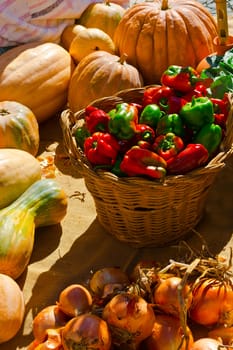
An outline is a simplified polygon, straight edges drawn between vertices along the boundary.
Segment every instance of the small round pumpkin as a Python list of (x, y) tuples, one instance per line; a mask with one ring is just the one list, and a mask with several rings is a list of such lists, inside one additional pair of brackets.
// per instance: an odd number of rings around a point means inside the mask
[(196, 67), (200, 61), (214, 51), (213, 39), (217, 36), (217, 27), (215, 19), (205, 7), (199, 2), (195, 0), (155, 0), (152, 2), (144, 2), (136, 4), (127, 10), (116, 29), (114, 39), (117, 54), (120, 55), (124, 52), (128, 55), (128, 62), (138, 68), (142, 74), (145, 84), (149, 84), (160, 83), (160, 79), (162, 74), (167, 67), (174, 64), (176, 65)]
[(110, 96), (119, 91), (130, 88), (135, 88), (143, 86), (143, 80), (139, 71), (133, 66), (126, 62), (126, 58), (125, 54), (120, 57), (104, 51), (96, 51), (83, 58), (77, 66), (72, 76), (68, 91), (68, 104), (71, 111), (75, 112), (85, 107), (94, 100), (100, 98), (107, 96)]
[(81, 25), (77, 24), (72, 24), (74, 25), (69, 25), (66, 27), (65, 28), (62, 33), (61, 36), (60, 44), (67, 50), (69, 51), (70, 45), (72, 41), (75, 37), (78, 32), (83, 29), (85, 30), (85, 27)]
[(20, 103), (13, 101), (2, 101), (0, 104), (0, 148), (14, 148), (23, 150), (28, 152), (34, 156), (38, 153), (40, 139), (39, 132), (39, 126), (36, 118), (33, 112), (26, 106)]
[(125, 9), (121, 5), (114, 3), (112, 3), (107, 0), (103, 2), (90, 4), (82, 14), (79, 19), (79, 23), (84, 26), (88, 28), (98, 28), (102, 30), (108, 34), (112, 39), (114, 36), (115, 30), (119, 22), (125, 13)]
[(115, 53), (115, 46), (110, 36), (100, 29), (96, 28), (87, 28), (83, 27), (84, 29), (81, 28), (76, 34), (70, 45), (69, 52), (72, 57), (76, 63), (80, 62), (82, 58), (86, 57), (89, 54), (95, 51), (103, 50), (113, 54)]
[(9, 100), (18, 102), (23, 104), (30, 108), (35, 115), (38, 122), (42, 122), (51, 117), (56, 115), (66, 105), (68, 88), (70, 78), (74, 69), (74, 63), (69, 53), (64, 48), (57, 44), (56, 43), (33, 43), (21, 45), (10, 50), (0, 56), (0, 101), (4, 101)]

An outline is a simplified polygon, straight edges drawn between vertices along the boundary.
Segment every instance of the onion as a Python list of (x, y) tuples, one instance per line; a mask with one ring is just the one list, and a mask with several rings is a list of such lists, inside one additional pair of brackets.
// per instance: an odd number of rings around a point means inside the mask
[(90, 293), (87, 288), (80, 284), (72, 284), (67, 287), (61, 292), (59, 296), (59, 301), (56, 303), (63, 312), (71, 317), (74, 317), (78, 315), (89, 311), (92, 305), (92, 297)]
[(65, 326), (62, 331), (62, 344), (65, 350), (83, 349), (88, 350), (95, 350), (93, 349), (102, 350), (110, 350), (111, 346), (111, 335), (107, 324), (104, 320), (99, 317), (95, 315), (86, 313), (75, 317), (70, 320)]
[(124, 344), (134, 344), (135, 348), (136, 349), (142, 341), (150, 335), (152, 330), (155, 319), (154, 312), (152, 306), (145, 301), (142, 297), (137, 295), (126, 293), (121, 293), (114, 296), (105, 306), (102, 315), (102, 317), (107, 323), (110, 326), (113, 340), (113, 344), (120, 346)]
[(226, 348), (218, 341), (214, 339), (208, 338), (201, 338), (197, 340), (196, 340), (190, 350), (226, 350)]
[(33, 334), (35, 339), (41, 343), (42, 342), (47, 338), (48, 330), (49, 329), (54, 329), (59, 328), (63, 326), (67, 323), (69, 319), (67, 315), (62, 312), (57, 305), (50, 305), (41, 310), (34, 318), (33, 321)]
[(220, 327), (215, 328), (208, 332), (208, 337), (213, 338), (217, 340), (220, 339), (222, 340), (224, 344), (231, 345), (233, 350), (233, 326), (229, 327), (222, 326)]
[(4, 274), (0, 274), (0, 297), (1, 295), (0, 302), (0, 343), (4, 343), (13, 338), (18, 332), (22, 325), (25, 313), (25, 305), (23, 293), (19, 286), (15, 280), (9, 276)]
[(106, 267), (96, 271), (91, 278), (89, 284), (91, 289), (93, 293), (101, 297), (103, 294), (104, 289), (105, 285), (112, 284), (117, 284), (122, 286), (122, 289), (127, 285), (129, 284), (129, 280), (127, 274), (117, 267)]
[(201, 325), (208, 326), (221, 325), (225, 325), (232, 326), (233, 322), (233, 286), (232, 282), (228, 281), (222, 281), (212, 278), (208, 278), (202, 279), (197, 283), (194, 286), (192, 290), (193, 298), (192, 304), (189, 310), (189, 315), (192, 320)]
[(193, 336), (191, 331), (187, 325), (185, 331), (187, 338), (184, 337), (184, 331), (182, 327), (179, 319), (173, 316), (164, 314), (159, 314), (161, 315), (156, 315), (156, 319), (153, 327), (152, 334), (145, 340), (143, 348), (145, 350), (178, 350), (176, 349), (183, 350), (190, 350), (193, 343)]
[(63, 350), (62, 344), (61, 341), (61, 328), (57, 329), (48, 329), (47, 332), (47, 339), (42, 343), (41, 343), (35, 347), (35, 350)]
[(174, 316), (179, 317), (182, 309), (184, 309), (181, 303), (183, 302), (187, 311), (189, 309), (192, 301), (192, 295), (191, 290), (188, 284), (185, 284), (183, 288), (182, 283), (182, 278), (174, 276), (173, 277), (169, 277), (165, 279), (160, 280), (158, 285), (154, 291), (154, 300), (155, 304), (159, 307), (159, 309), (166, 313)]

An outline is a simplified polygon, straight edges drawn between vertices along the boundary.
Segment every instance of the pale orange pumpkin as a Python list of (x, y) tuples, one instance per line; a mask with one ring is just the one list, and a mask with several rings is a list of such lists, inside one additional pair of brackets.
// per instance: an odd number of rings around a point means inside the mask
[(79, 24), (80, 24), (88, 28), (98, 28), (102, 30), (108, 34), (112, 39), (116, 28), (119, 22), (125, 13), (125, 9), (121, 5), (114, 3), (112, 3), (107, 0), (103, 2), (90, 4), (82, 14), (79, 20)]
[(61, 36), (60, 44), (67, 50), (69, 51), (70, 45), (72, 41), (75, 37), (78, 32), (83, 29), (85, 30), (85, 27), (81, 25), (77, 24), (73, 24), (66, 27), (65, 28), (62, 33)]
[(1, 55), (0, 56), (0, 101), (10, 100), (18, 102), (23, 104), (30, 108), (35, 115), (39, 123), (55, 115), (65, 106), (67, 99), (67, 94), (70, 78), (74, 68), (74, 63), (69, 53), (64, 48), (57, 44), (53, 43), (31, 43), (16, 47)]
[(39, 132), (39, 126), (36, 118), (33, 112), (29, 108), (22, 104), (14, 101), (2, 101), (0, 104), (0, 148), (14, 148), (23, 150), (28, 152), (34, 156), (38, 153), (40, 139)]
[(69, 52), (72, 57), (76, 63), (80, 62), (82, 58), (86, 57), (90, 53), (101, 50), (106, 51), (113, 54), (115, 53), (115, 46), (112, 39), (109, 35), (100, 29), (96, 28), (87, 28), (79, 26), (79, 30), (76, 31), (76, 34), (72, 41), (70, 45)]
[(85, 107), (95, 99), (113, 95), (115, 92), (129, 88), (134, 88), (143, 86), (143, 80), (139, 71), (133, 66), (126, 62), (126, 56), (122, 54), (122, 57), (117, 56), (104, 51), (97, 51), (88, 55), (80, 61), (75, 70), (70, 81), (68, 92), (68, 104), (70, 109), (75, 112)]
[(158, 83), (163, 72), (168, 66), (173, 65), (189, 66), (196, 67), (200, 61), (214, 51), (213, 39), (217, 36), (217, 27), (215, 19), (205, 7), (199, 2), (195, 0), (156, 0), (152, 2), (144, 2), (136, 4), (127, 10), (116, 29), (114, 39), (117, 54), (127, 53), (128, 57), (128, 62), (138, 68), (142, 74), (145, 84)]

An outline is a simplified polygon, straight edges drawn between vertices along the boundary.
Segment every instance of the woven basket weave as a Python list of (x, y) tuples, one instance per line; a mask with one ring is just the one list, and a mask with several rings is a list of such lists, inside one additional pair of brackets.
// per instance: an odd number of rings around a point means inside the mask
[[(84, 178), (86, 186), (94, 200), (98, 220), (107, 231), (118, 239), (135, 247), (149, 247), (162, 246), (183, 237), (197, 225), (203, 214), (207, 195), (219, 171), (224, 167), (226, 159), (233, 153), (233, 112), (231, 107), (227, 125), (227, 133), (221, 148), (221, 152), (205, 166), (195, 170), (185, 175), (171, 176), (166, 176), (164, 183), (139, 177), (128, 177), (120, 178), (110, 172), (102, 170), (94, 171), (82, 151), (77, 146), (73, 134), (76, 128), (84, 122), (84, 109), (74, 114), (68, 109), (61, 114), (61, 124), (64, 140), (64, 145), (73, 165), (77, 168)], [(121, 102), (131, 102), (142, 103), (144, 88), (124, 90), (113, 96), (99, 99), (91, 104), (107, 112)], [(230, 95), (231, 103), (233, 99)]]

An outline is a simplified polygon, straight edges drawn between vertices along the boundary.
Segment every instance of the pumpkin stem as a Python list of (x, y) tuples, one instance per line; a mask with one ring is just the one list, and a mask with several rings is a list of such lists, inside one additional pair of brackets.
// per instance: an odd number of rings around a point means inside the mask
[(128, 56), (126, 53), (124, 53), (120, 56), (119, 63), (124, 64), (125, 63)]
[(168, 0), (162, 0), (161, 10), (167, 10), (169, 8), (168, 4)]

